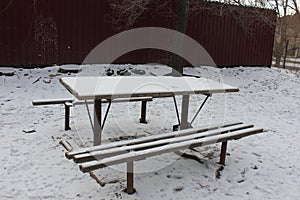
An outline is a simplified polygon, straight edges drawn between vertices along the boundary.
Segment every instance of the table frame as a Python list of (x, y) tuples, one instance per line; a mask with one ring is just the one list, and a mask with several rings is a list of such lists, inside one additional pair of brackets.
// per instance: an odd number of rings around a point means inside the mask
[[(190, 95), (182, 95), (182, 96), (181, 117), (179, 117), (178, 109), (175, 96), (171, 96), (174, 98), (174, 102), (176, 110), (176, 113), (178, 117), (178, 125), (180, 130), (186, 129), (191, 127), (191, 125), (194, 121), (197, 116), (211, 95), (206, 95), (205, 99), (200, 106), (198, 110), (192, 120), (189, 124), (188, 117), (189, 109)], [(111, 101), (109, 104), (103, 120), (102, 119), (102, 99), (95, 99), (94, 102), (94, 124), (93, 128), (94, 140), (94, 146), (99, 145), (101, 145), (102, 139), (101, 141), (101, 137), (104, 126), (109, 109), (111, 105)]]

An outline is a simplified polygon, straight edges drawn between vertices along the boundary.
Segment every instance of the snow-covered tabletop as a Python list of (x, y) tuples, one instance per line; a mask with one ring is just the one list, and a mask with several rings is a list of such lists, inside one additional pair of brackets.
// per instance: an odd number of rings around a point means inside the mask
[[(111, 99), (118, 98), (141, 97), (149, 96), (154, 97), (167, 97), (177, 95), (184, 95), (181, 107), (181, 118), (180, 129), (184, 129), (189, 127), (188, 122), (189, 98), (189, 94), (206, 94), (234, 92), (239, 92), (238, 88), (208, 79), (189, 77), (149, 76), (123, 77), (85, 77), (66, 77), (60, 79), (61, 83), (79, 100), (96, 99)], [(94, 117), (95, 124), (93, 129), (94, 135), (94, 145), (101, 145), (101, 140), (102, 127), (101, 122), (101, 105), (99, 102), (95, 102)]]
[(240, 90), (235, 87), (208, 79), (202, 78), (187, 77), (149, 76), (142, 76), (140, 77), (65, 77), (60, 80), (63, 85), (77, 98), (81, 100), (86, 99), (99, 99), (103, 98), (107, 99), (114, 98), (134, 97), (145, 96), (160, 97), (177, 95), (192, 94), (209, 94), (218, 93), (237, 92)]

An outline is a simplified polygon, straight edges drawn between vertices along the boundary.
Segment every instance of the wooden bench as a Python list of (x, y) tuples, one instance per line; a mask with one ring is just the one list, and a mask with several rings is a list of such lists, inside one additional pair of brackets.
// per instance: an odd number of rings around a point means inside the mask
[(245, 124), (241, 122), (237, 122), (235, 123), (228, 123), (220, 125), (208, 126), (204, 126), (200, 128), (187, 129), (174, 132), (148, 136), (136, 139), (105, 144), (66, 152), (66, 157), (69, 159), (73, 159), (75, 163), (80, 163), (79, 166), (80, 170), (85, 173), (94, 170), (122, 163), (127, 163), (127, 187), (126, 192), (130, 194), (134, 193), (133, 174), (134, 176), (133, 163), (136, 161), (149, 157), (185, 149), (203, 146), (221, 142), (220, 164), (225, 165), (225, 161), (227, 144), (228, 140), (236, 140), (251, 135), (263, 132), (263, 129), (259, 128), (254, 128), (254, 126), (250, 124)]
[[(65, 130), (70, 130), (70, 108), (77, 105), (82, 105), (86, 103), (85, 101), (75, 100), (71, 98), (65, 98), (63, 99), (47, 99), (37, 100), (33, 100), (32, 103), (33, 106), (50, 105), (54, 105), (63, 104), (65, 107)], [(140, 123), (147, 123), (146, 118), (146, 113), (147, 103), (148, 101), (152, 101), (154, 99), (151, 97), (136, 97), (132, 98), (122, 98), (114, 99), (113, 98), (112, 103), (135, 102), (140, 101), (141, 103), (141, 114)], [(111, 101), (104, 99), (102, 99), (102, 103), (108, 103)], [(92, 100), (88, 100), (87, 102), (88, 104), (92, 104), (95, 102)]]

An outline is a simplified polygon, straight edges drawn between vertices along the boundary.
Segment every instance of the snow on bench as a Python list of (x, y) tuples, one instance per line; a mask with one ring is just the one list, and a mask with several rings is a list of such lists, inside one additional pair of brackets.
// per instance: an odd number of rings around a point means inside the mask
[(5, 76), (13, 76), (15, 73), (14, 69), (11, 67), (0, 67), (0, 76), (4, 75)]
[(37, 100), (33, 100), (32, 103), (33, 106), (48, 105), (64, 104), (67, 102), (71, 103), (75, 101), (74, 99), (70, 98), (63, 98), (61, 99), (45, 99)]
[(82, 71), (82, 69), (80, 65), (64, 65), (60, 66), (58, 71), (62, 73), (78, 73)]
[(237, 140), (244, 137), (263, 132), (263, 129), (259, 128), (254, 128), (254, 126), (250, 124), (245, 124), (241, 122), (235, 122), (225, 124), (204, 126), (200, 128), (195, 128), (149, 136), (137, 139), (122, 141), (96, 146), (66, 152), (66, 156), (68, 159), (72, 159), (77, 163), (81, 163), (79, 166), (80, 170), (85, 173), (94, 170), (122, 163), (127, 163), (127, 193), (131, 194), (134, 193), (133, 180), (133, 162), (150, 157), (185, 149), (203, 146), (216, 143), (222, 143), (221, 147), (220, 164), (225, 165), (227, 142), (230, 140)]
[[(33, 100), (32, 103), (33, 106), (49, 105), (53, 105), (62, 104), (65, 106), (65, 130), (70, 130), (70, 107), (72, 107), (78, 105), (82, 105), (86, 103), (88, 104), (92, 104), (95, 102), (92, 100), (85, 101), (81, 100), (76, 100), (72, 98), (65, 98), (61, 99), (49, 99)], [(115, 103), (130, 102), (134, 102), (141, 101), (141, 114), (140, 123), (147, 123), (146, 118), (146, 113), (147, 103), (148, 101), (152, 101), (154, 99), (151, 97), (133, 97), (131, 98), (122, 98), (114, 99), (111, 101), (107, 99), (102, 99), (102, 103)]]

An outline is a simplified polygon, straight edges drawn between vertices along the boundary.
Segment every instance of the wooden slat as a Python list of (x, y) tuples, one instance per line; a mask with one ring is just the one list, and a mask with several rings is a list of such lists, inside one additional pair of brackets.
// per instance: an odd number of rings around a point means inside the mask
[(73, 106), (80, 105), (84, 105), (85, 103), (90, 104), (94, 104), (94, 100), (87, 100), (86, 102), (81, 100), (77, 100), (73, 102)]
[(216, 135), (199, 139), (191, 140), (186, 141), (178, 143), (174, 143), (154, 148), (144, 150), (136, 152), (131, 152), (124, 154), (103, 159), (99, 161), (92, 161), (84, 163), (79, 166), (81, 171), (85, 173), (90, 171), (109, 166), (126, 162), (133, 161), (162, 154), (189, 148), (190, 147), (204, 146), (206, 145), (237, 139), (254, 134), (263, 132), (263, 129), (255, 128), (248, 128), (250, 129), (241, 130), (220, 135)]
[[(153, 135), (132, 140), (121, 141), (112, 143), (104, 144), (100, 146), (95, 146), (79, 149), (71, 152), (67, 152), (65, 156), (69, 159), (72, 159), (74, 155), (76, 155), (94, 151), (103, 150), (117, 147), (127, 145), (132, 145), (147, 142), (169, 138), (184, 135), (195, 133), (194, 129), (185, 129), (187, 130), (182, 130), (174, 132), (161, 134)], [(242, 124), (242, 122), (226, 122), (228, 123), (219, 124), (207, 125), (197, 128), (197, 132), (202, 132), (219, 128), (232, 126)]]
[(153, 148), (164, 145), (175, 143), (179, 143), (184, 141), (193, 140), (205, 137), (210, 137), (216, 135), (222, 134), (239, 130), (253, 127), (253, 125), (241, 124), (243, 125), (238, 125), (217, 129), (216, 129), (204, 132), (197, 133), (197, 130), (194, 130), (194, 134), (184, 135), (182, 135), (170, 138), (164, 139), (143, 143), (127, 146), (123, 146), (110, 149), (103, 150), (90, 152), (91, 153), (86, 153), (73, 156), (74, 161), (78, 163), (81, 162), (85, 162), (97, 159), (102, 159), (108, 157), (117, 155), (127, 153), (130, 151), (137, 151), (141, 149), (148, 149)]
[[(64, 98), (62, 99), (49, 99), (33, 100), (32, 103), (33, 106), (45, 105), (49, 105), (64, 104), (67, 102), (73, 103), (73, 105), (80, 105), (85, 104), (85, 101), (80, 100), (80, 101), (70, 98)], [(142, 97), (136, 98), (127, 98), (113, 99), (112, 102), (115, 103), (127, 102), (144, 101), (151, 101), (154, 99), (151, 97)], [(106, 99), (102, 99), (102, 103), (107, 103), (110, 101)], [(87, 102), (88, 104), (92, 104), (95, 102), (92, 100), (88, 100)]]
[[(66, 153), (66, 157), (70, 159), (75, 155), (89, 152), (108, 149), (126, 145), (131, 145), (138, 144), (146, 142), (154, 141), (168, 138), (177, 137), (185, 135), (187, 135), (195, 133), (195, 129), (185, 129), (187, 130), (182, 130), (174, 132), (155, 135), (153, 135), (146, 137), (136, 139), (132, 140), (121, 141), (112, 143), (105, 144), (100, 146), (97, 146), (89, 147), (77, 150), (72, 152)], [(232, 126), (242, 124), (242, 122), (230, 122), (223, 124), (219, 124), (209, 125), (203, 126), (196, 129), (198, 133), (219, 128)]]
[[(112, 102), (113, 103), (132, 102), (141, 101), (151, 101), (154, 99), (151, 97), (142, 97), (136, 98), (136, 97), (134, 98), (125, 98), (113, 99)], [(85, 101), (81, 100), (80, 100), (73, 102), (73, 105), (80, 105), (85, 104)], [(102, 99), (102, 103), (109, 103), (109, 100), (107, 99)], [(89, 104), (93, 104), (94, 102), (94, 100), (87, 100), (88, 105)]]
[(60, 144), (68, 151), (72, 151), (73, 149), (73, 148), (70, 144), (70, 143), (64, 140), (62, 140), (58, 143)]

